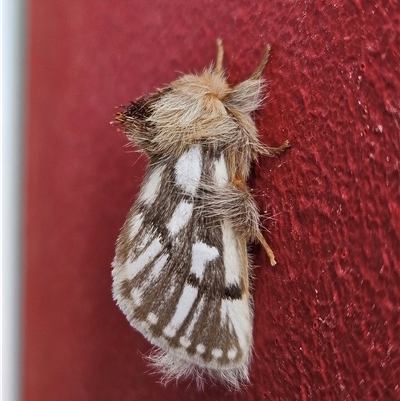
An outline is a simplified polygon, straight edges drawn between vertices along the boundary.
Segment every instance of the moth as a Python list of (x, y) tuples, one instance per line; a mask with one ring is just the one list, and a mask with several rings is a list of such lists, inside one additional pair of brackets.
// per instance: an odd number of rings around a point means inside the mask
[(264, 80), (261, 76), (268, 59), (270, 48), (268, 44), (259, 66), (248, 79), (232, 87), (228, 83), (223, 70), (223, 41), (217, 40), (217, 63), (199, 75), (184, 75), (164, 88), (133, 102), (116, 115), (116, 123), (127, 136), (130, 142), (140, 148), (148, 158), (148, 169), (137, 199), (130, 211), (117, 241), (116, 254), (113, 264), (113, 297), (133, 327), (141, 332), (156, 348), (149, 357), (152, 365), (162, 372), (165, 380), (190, 376), (195, 377), (201, 386), (206, 377), (219, 379), (230, 387), (236, 388), (248, 381), (252, 344), (252, 299), (249, 289), (251, 265), (247, 249), (248, 244), (257, 240), (263, 245), (273, 266), (276, 262), (273, 253), (259, 229), (259, 212), (246, 184), (251, 164), (260, 155), (276, 155), (290, 146), (286, 140), (279, 148), (267, 147), (260, 142), (252, 114), (263, 101)]

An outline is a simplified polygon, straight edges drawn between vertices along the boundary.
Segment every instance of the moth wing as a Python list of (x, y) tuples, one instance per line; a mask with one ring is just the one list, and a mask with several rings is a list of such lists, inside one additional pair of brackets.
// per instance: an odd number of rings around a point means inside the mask
[(186, 364), (192, 364), (208, 369), (239, 369), (246, 376), (250, 353), (252, 321), (250, 299), (248, 288), (248, 266), (246, 244), (238, 239), (229, 220), (223, 218), (217, 225), (201, 212), (203, 206), (195, 195), (201, 180), (209, 180), (214, 177), (213, 170), (221, 170), (221, 158), (206, 158), (198, 145), (182, 155), (173, 166), (160, 165), (150, 170), (138, 199), (130, 213), (119, 238), (116, 257), (113, 264), (113, 291), (114, 297), (133, 327), (139, 330), (152, 342), (170, 355)]

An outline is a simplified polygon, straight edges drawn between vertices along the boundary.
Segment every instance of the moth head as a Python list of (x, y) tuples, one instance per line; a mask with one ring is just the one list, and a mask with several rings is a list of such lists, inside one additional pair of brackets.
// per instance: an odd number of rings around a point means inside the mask
[(263, 99), (263, 81), (261, 74), (267, 62), (270, 48), (267, 46), (264, 56), (259, 66), (249, 78), (233, 87), (229, 85), (222, 68), (223, 51), (222, 42), (218, 41), (218, 53), (215, 67), (206, 69), (201, 75), (184, 75), (163, 89), (151, 95), (143, 97), (132, 103), (123, 112), (118, 114), (116, 119), (130, 139), (148, 153), (166, 154), (173, 153), (180, 153), (192, 144), (196, 142), (230, 146), (233, 142), (239, 146), (249, 146), (260, 147), (255, 126), (250, 114), (259, 107)]
[(127, 136), (131, 143), (135, 144), (143, 151), (149, 155), (157, 151), (157, 145), (154, 141), (157, 134), (156, 126), (149, 121), (149, 119), (153, 112), (153, 107), (156, 102), (170, 90), (168, 87), (152, 94), (143, 96), (135, 101), (131, 101), (129, 106), (119, 106), (123, 110), (115, 114), (115, 120), (111, 123), (118, 126)]

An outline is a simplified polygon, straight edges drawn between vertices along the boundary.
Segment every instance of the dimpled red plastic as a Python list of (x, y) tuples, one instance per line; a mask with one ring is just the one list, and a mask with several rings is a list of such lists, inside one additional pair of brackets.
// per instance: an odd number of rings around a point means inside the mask
[[(399, 98), (399, 9), (396, 1), (339, 0), (335, 1), (193, 1), (181, 0), (167, 1), (29, 0), (28, 85), (28, 112), (26, 138), (25, 242), (23, 340), (23, 401), (189, 400), (400, 400), (400, 321)], [(142, 357), (152, 346), (130, 326), (111, 298), (111, 264), (114, 254), (114, 243), (142, 180), (146, 160), (126, 147), (127, 139), (110, 124), (116, 107), (170, 82), (182, 73), (200, 72), (215, 59), (215, 38), (222, 37), (225, 44), (225, 67), (232, 85), (246, 79), (259, 63), (265, 44), (272, 43), (272, 54), (264, 75), (269, 82), (267, 99), (256, 117), (262, 142), (274, 147), (289, 139), (293, 148), (277, 158), (262, 158), (252, 171), (250, 183), (261, 212), (272, 219), (263, 218), (265, 236), (275, 252), (278, 264), (272, 268), (262, 248), (254, 244), (254, 349), (250, 372), (250, 384), (239, 393), (230, 392), (220, 385), (207, 384), (201, 393), (189, 380), (161, 387), (158, 374), (151, 375)]]

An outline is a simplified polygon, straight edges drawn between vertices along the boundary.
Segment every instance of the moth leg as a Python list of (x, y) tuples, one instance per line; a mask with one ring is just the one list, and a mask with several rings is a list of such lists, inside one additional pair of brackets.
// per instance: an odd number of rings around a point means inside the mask
[(259, 241), (265, 250), (270, 260), (271, 265), (274, 266), (275, 266), (277, 262), (276, 262), (274, 254), (271, 248), (268, 244), (264, 238), (262, 234), (259, 230), (257, 230), (256, 235), (257, 240)]
[(269, 147), (267, 146), (265, 147), (268, 153), (268, 154), (277, 155), (284, 152), (285, 151), (289, 148), (290, 148), (290, 145), (288, 140), (286, 140), (281, 146), (277, 147)]
[[(237, 222), (237, 227), (241, 223), (245, 225), (241, 229), (246, 232), (246, 236), (249, 240), (253, 241), (257, 239), (263, 247), (267, 254), (269, 258), (270, 262), (273, 267), (278, 262), (276, 262), (274, 254), (271, 248), (266, 241), (261, 232), (259, 226), (259, 219), (257, 209), (253, 199), (247, 191), (242, 193), (242, 202), (243, 208), (241, 212), (243, 217)], [(235, 189), (240, 192), (240, 189)]]
[[(258, 214), (256, 214), (256, 217), (250, 220), (254, 223), (250, 226), (252, 240), (253, 239), (257, 239), (261, 244), (265, 250), (270, 260), (272, 266), (276, 265), (276, 262), (274, 254), (272, 250), (264, 238), (259, 228), (258, 222)], [(233, 184), (237, 190), (243, 194), (245, 198), (242, 202), (242, 204), (247, 206), (246, 211), (253, 210), (253, 213), (255, 213), (256, 207), (252, 198), (248, 192), (245, 182), (243, 178), (240, 174), (237, 174), (233, 180)], [(288, 141), (284, 141), (286, 142), (278, 148), (268, 148), (273, 150), (278, 153), (283, 152), (289, 145)]]
[(229, 220), (237, 233), (246, 243), (253, 242), (256, 238), (256, 234), (259, 229), (259, 216), (257, 207), (251, 195), (246, 188), (238, 188), (234, 183), (230, 183), (223, 187), (206, 187), (197, 194), (202, 210), (203, 215), (207, 217), (209, 221), (218, 224), (221, 218)]

